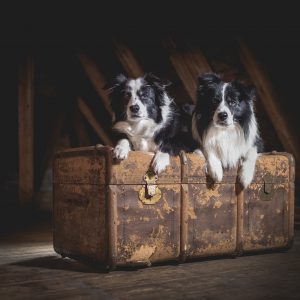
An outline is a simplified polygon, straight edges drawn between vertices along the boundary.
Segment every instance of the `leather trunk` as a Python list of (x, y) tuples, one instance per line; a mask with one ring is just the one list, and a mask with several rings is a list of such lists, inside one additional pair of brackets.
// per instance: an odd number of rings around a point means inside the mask
[(53, 166), (53, 204), (54, 250), (63, 256), (79, 259), (88, 259), (112, 268), (124, 265), (150, 265), (157, 262), (172, 261), (181, 261), (216, 256), (237, 256), (248, 253), (290, 248), (293, 240), (294, 214), (294, 176), (295, 166), (293, 157), (289, 153), (281, 152), (264, 153), (259, 156), (256, 165), (256, 172), (252, 183), (246, 190), (242, 190), (237, 180), (237, 169), (225, 171), (222, 182), (212, 183), (205, 173), (205, 160), (196, 154), (183, 153), (179, 156), (171, 158), (171, 165), (157, 177), (148, 170), (153, 157), (152, 153), (135, 151), (129, 153), (129, 158), (118, 163), (112, 159), (112, 148), (98, 145), (94, 147), (76, 148), (56, 153)]

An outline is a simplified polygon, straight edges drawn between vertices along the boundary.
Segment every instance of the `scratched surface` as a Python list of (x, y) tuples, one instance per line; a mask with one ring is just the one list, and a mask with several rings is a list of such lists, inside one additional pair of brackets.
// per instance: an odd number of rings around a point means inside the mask
[(105, 184), (106, 178), (106, 162), (105, 157), (101, 155), (97, 155), (93, 150), (89, 153), (71, 153), (74, 155), (69, 155), (65, 157), (61, 157), (54, 160), (54, 179), (54, 183), (69, 184), (71, 183), (76, 184)]
[(256, 183), (262, 183), (266, 181), (270, 183), (286, 183), (295, 179), (290, 177), (290, 169), (289, 171), (290, 163), (288, 157), (278, 153), (277, 155), (273, 154), (259, 156), (256, 162), (256, 167), (253, 182)]
[[(210, 179), (208, 177), (206, 173), (206, 164), (203, 156), (200, 156), (196, 154), (186, 154), (187, 160), (187, 182), (190, 183), (201, 183), (205, 184), (210, 183)], [(224, 170), (224, 175), (222, 181), (222, 183), (235, 183), (236, 181), (237, 173), (237, 169), (233, 169), (229, 170)]]
[[(152, 158), (153, 160), (153, 153), (138, 151), (133, 152), (129, 152), (129, 155), (127, 159), (122, 161), (115, 161), (111, 167), (111, 175), (110, 184), (145, 184), (143, 178), (148, 169), (150, 169)], [(180, 161), (179, 157), (171, 157), (170, 164), (165, 171), (161, 173), (158, 179), (158, 184), (166, 183), (170, 183), (172, 184), (181, 182), (181, 168)]]
[(142, 186), (137, 185), (131, 186), (111, 186), (117, 205), (117, 259), (119, 264), (149, 262), (154, 262), (168, 260), (175, 260), (179, 258), (180, 240), (180, 185), (160, 185), (162, 196), (159, 202), (154, 205), (146, 205), (141, 202), (138, 197), (138, 193)]
[(57, 252), (66, 256), (78, 256), (104, 261), (106, 252), (107, 244), (105, 228), (106, 219), (105, 216), (105, 185), (69, 184), (55, 184), (55, 197), (53, 213), (54, 219), (54, 226), (53, 230), (54, 236), (54, 245)]
[(287, 157), (279, 155), (265, 155), (257, 160), (254, 182), (245, 192), (244, 197), (243, 224), (244, 222), (243, 235), (244, 250), (248, 252), (259, 250), (265, 250), (275, 248), (285, 247), (290, 243), (288, 231), (290, 211), (289, 210), (289, 175), (289, 161)]
[[(171, 157), (171, 165), (158, 178), (157, 185), (162, 192), (162, 197), (155, 205), (144, 205), (139, 199), (139, 191), (145, 188), (144, 175), (148, 170), (154, 155), (144, 152), (130, 152), (128, 159), (124, 161), (108, 163), (106, 154), (112, 149), (108, 147), (98, 151), (93, 147), (61, 153), (54, 161), (54, 246), (57, 251), (67, 256), (78, 256), (87, 257), (107, 263), (110, 252), (117, 265), (147, 263), (179, 259), (183, 254), (188, 258), (193, 258), (237, 254), (237, 249), (247, 252), (274, 249), (283, 249), (290, 246), (293, 238), (293, 196), (294, 166), (290, 157), (285, 154), (268, 154), (260, 156), (257, 161), (254, 181), (243, 194), (238, 194), (237, 170), (225, 170), (222, 182), (213, 184), (205, 174), (205, 160), (195, 154), (186, 154), (186, 164), (182, 165), (179, 157)], [(107, 218), (108, 210), (114, 211), (112, 221)]]
[(189, 196), (187, 210), (188, 233), (187, 246), (187, 257), (199, 257), (215, 255), (233, 254), (236, 249), (237, 215), (237, 202), (234, 184), (218, 184), (213, 187), (215, 188), (209, 188), (203, 184), (189, 184)]

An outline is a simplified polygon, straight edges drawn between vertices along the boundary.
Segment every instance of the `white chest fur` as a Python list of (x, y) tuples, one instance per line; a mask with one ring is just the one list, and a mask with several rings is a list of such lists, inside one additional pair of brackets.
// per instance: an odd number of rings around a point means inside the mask
[(124, 121), (119, 122), (115, 124), (113, 128), (118, 131), (126, 134), (133, 146), (134, 150), (139, 151), (146, 151), (153, 152), (157, 150), (157, 146), (154, 142), (153, 138), (157, 127), (157, 124), (152, 120), (142, 120), (136, 123), (131, 123)]
[(131, 138), (130, 139), (130, 140), (133, 146), (134, 150), (142, 151), (155, 152), (157, 148), (157, 147), (154, 142), (153, 139), (146, 139), (140, 136), (135, 136)]
[(227, 128), (211, 126), (204, 135), (203, 139), (203, 143), (206, 153), (210, 152), (220, 159), (222, 163), (223, 167), (228, 168), (236, 167), (238, 163), (240, 158), (245, 155), (248, 150), (250, 145), (248, 141), (245, 140), (244, 134), (242, 128), (238, 124), (234, 124), (236, 125)]

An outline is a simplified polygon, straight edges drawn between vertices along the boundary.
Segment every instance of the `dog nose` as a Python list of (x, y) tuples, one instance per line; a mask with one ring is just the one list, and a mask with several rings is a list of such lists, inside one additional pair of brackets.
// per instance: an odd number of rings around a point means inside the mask
[(137, 113), (139, 110), (139, 106), (137, 105), (134, 105), (130, 106), (130, 111), (134, 113)]
[(218, 114), (218, 118), (222, 121), (225, 121), (226, 120), (228, 116), (227, 112), (221, 112)]

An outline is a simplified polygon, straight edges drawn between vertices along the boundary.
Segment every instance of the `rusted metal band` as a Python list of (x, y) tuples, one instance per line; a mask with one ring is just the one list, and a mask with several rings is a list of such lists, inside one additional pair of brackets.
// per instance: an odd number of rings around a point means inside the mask
[(287, 236), (287, 246), (288, 248), (292, 247), (294, 238), (294, 221), (295, 191), (295, 160), (294, 156), (290, 153), (286, 152), (279, 152), (281, 153), (276, 153), (287, 157), (289, 165), (289, 176), (288, 193), (287, 214), (288, 218), (287, 231), (288, 231)]
[(292, 247), (294, 239), (294, 219), (295, 199), (295, 159), (293, 155), (289, 153), (285, 152), (284, 153), (280, 153), (287, 157), (289, 162), (289, 181), (288, 190), (289, 188), (288, 195), (288, 236), (287, 247)]
[(188, 183), (188, 160), (185, 152), (183, 150), (181, 151), (180, 152), (181, 170), (181, 182), (184, 183)]
[(285, 152), (280, 152), (280, 155), (286, 156), (289, 162), (289, 180), (290, 182), (294, 182), (295, 180), (295, 159), (293, 155), (289, 153)]
[(116, 198), (116, 194), (114, 190), (113, 191), (111, 186), (107, 186), (107, 227), (106, 229), (108, 237), (108, 249), (107, 256), (108, 268), (111, 270), (115, 268), (116, 267), (117, 259), (117, 213)]
[(184, 262), (186, 260), (187, 254), (187, 249), (188, 229), (188, 216), (187, 212), (188, 202), (188, 185), (186, 184), (181, 184), (181, 210), (180, 231), (180, 262)]
[(236, 255), (242, 255), (243, 253), (243, 248), (244, 236), (243, 238), (244, 230), (244, 200), (244, 191), (239, 184), (236, 184), (237, 196), (237, 224), (236, 243)]
[(295, 186), (294, 182), (290, 182), (288, 186), (289, 190), (288, 195), (288, 219), (289, 217), (288, 224), (288, 239), (287, 243), (288, 243), (287, 247), (292, 247), (294, 238), (294, 218), (295, 200)]

